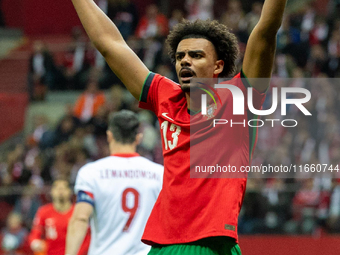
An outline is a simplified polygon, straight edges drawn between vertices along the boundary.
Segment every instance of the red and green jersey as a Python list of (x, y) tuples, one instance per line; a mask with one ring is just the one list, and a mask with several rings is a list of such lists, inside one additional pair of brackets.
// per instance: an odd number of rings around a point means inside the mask
[[(154, 112), (158, 118), (162, 138), (164, 162), (164, 173), (163, 188), (160, 194), (147, 223), (142, 240), (148, 244), (167, 244), (186, 243), (213, 236), (228, 236), (237, 239), (237, 223), (246, 187), (246, 174), (242, 174), (242, 178), (191, 178), (190, 172), (194, 172), (193, 166), (226, 166), (231, 165), (240, 170), (240, 166), (249, 166), (256, 139), (256, 128), (249, 127), (248, 120), (258, 118), (248, 111), (247, 102), (247, 93), (248, 83), (240, 73), (227, 83), (238, 87), (244, 94), (245, 115), (233, 115), (233, 98), (229, 89), (215, 89), (221, 102), (215, 107), (208, 107), (208, 115), (197, 114), (189, 115), (186, 98), (179, 84), (157, 74), (150, 73), (145, 82), (140, 99), (140, 107)], [(266, 95), (253, 89), (253, 106), (260, 110)], [(212, 126), (213, 119), (219, 119), (228, 120), (228, 124)], [(197, 177), (207, 177), (201, 175)]]

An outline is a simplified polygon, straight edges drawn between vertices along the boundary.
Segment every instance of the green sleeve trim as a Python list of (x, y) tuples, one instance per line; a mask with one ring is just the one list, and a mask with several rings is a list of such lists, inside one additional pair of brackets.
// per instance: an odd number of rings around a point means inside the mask
[(195, 111), (192, 110), (188, 108), (189, 109), (187, 109), (189, 114), (192, 115), (192, 116), (197, 114), (201, 112), (201, 110)]
[(248, 79), (246, 75), (244, 73), (242, 68), (241, 70), (241, 78), (245, 79), (246, 81), (246, 87), (251, 87), (256, 90), (260, 93), (264, 93), (266, 94), (269, 89), (270, 85), (268, 85), (267, 89), (263, 92), (258, 91), (257, 89), (252, 86)]
[(241, 78), (245, 79), (246, 81), (246, 85), (245, 83), (246, 87), (252, 87), (252, 86), (249, 81), (247, 77), (244, 73), (243, 69), (241, 69)]
[(139, 97), (139, 101), (141, 101), (144, 89), (146, 82), (148, 78), (152, 72), (150, 71), (148, 75), (146, 77), (143, 83), (142, 89)]

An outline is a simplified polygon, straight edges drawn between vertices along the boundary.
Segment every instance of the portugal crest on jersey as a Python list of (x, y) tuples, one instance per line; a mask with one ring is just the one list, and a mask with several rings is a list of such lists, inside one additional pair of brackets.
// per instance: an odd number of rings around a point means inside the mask
[(212, 104), (208, 106), (207, 109), (207, 116), (206, 114), (207, 119), (210, 119), (216, 116), (214, 114), (217, 108), (216, 104)]

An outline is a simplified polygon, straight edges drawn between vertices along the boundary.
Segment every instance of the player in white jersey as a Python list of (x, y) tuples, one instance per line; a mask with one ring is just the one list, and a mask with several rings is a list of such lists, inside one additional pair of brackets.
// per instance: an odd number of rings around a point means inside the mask
[(136, 153), (136, 147), (142, 137), (138, 132), (139, 123), (136, 114), (130, 111), (124, 110), (110, 116), (107, 134), (111, 156), (89, 163), (80, 169), (76, 180), (75, 191), (77, 195), (77, 201), (74, 212), (68, 227), (66, 246), (66, 254), (75, 255), (86, 233), (89, 219), (91, 224), (91, 239), (89, 255), (131, 255), (140, 255), (149, 253), (150, 247), (142, 243), (141, 239), (145, 225), (162, 186), (163, 172), (163, 166), (150, 161)]

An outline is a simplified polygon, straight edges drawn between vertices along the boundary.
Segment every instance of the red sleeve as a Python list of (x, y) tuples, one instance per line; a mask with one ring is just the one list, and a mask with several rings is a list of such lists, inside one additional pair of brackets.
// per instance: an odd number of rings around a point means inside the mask
[(158, 116), (159, 104), (165, 104), (168, 100), (177, 102), (184, 97), (184, 92), (183, 94), (181, 90), (180, 85), (165, 77), (154, 73), (150, 72), (144, 83), (142, 91), (140, 96), (140, 100), (139, 107), (145, 109), (153, 111)]
[(157, 107), (158, 109), (157, 102), (157, 92), (160, 81), (161, 76), (154, 73), (150, 72), (143, 85), (143, 86), (139, 101), (139, 107), (144, 109), (154, 111), (152, 112), (157, 113)]
[(45, 222), (42, 208), (39, 208), (39, 209), (37, 212), (33, 221), (33, 225), (30, 233), (28, 239), (29, 245), (31, 245), (32, 241), (38, 239), (42, 239), (44, 232), (45, 225), (44, 227)]

